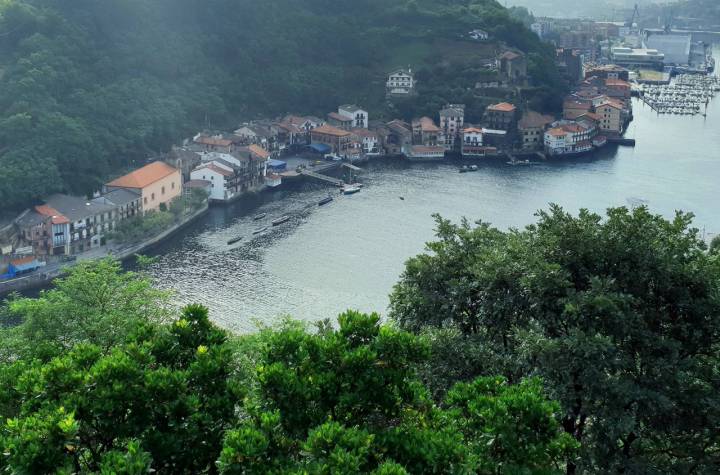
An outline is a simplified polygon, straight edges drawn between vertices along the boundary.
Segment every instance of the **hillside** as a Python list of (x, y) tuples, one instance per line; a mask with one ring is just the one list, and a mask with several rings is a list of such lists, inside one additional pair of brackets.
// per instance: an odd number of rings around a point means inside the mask
[[(536, 37), (494, 0), (413, 0), (394, 2), (379, 0), (267, 0), (260, 2), (253, 0), (0, 0), (0, 138), (0, 202), (4, 209), (19, 208), (48, 193), (58, 191), (87, 194), (109, 176), (167, 147), (201, 126), (232, 127), (240, 119), (274, 116), (289, 111), (323, 114), (344, 102), (359, 102), (377, 116), (399, 112), (385, 107), (382, 84), (388, 68), (413, 64), (430, 78), (436, 69), (452, 79), (426, 88), (414, 104), (405, 105), (404, 113), (422, 112), (445, 100), (464, 100), (457, 95), (474, 85), (475, 61), (484, 55), (470, 50), (460, 37), (472, 28), (484, 28), (500, 41), (529, 52), (530, 71), (539, 87), (529, 99), (550, 107), (558, 85), (550, 48), (539, 44)], [(455, 51), (466, 51), (459, 60), (447, 60)]]

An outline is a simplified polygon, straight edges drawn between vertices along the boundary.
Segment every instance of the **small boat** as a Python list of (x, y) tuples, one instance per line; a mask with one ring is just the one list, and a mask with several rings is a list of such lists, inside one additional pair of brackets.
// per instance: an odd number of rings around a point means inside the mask
[(256, 221), (260, 220), (266, 217), (266, 213), (264, 213), (254, 216), (253, 220)]
[(361, 190), (361, 188), (356, 186), (350, 186), (343, 188), (343, 190), (342, 191), (344, 195), (349, 195), (357, 193)]
[(459, 169), (459, 173), (466, 173), (470, 170), (468, 166), (464, 166)]
[(400, 196), (399, 199), (404, 201), (406, 199), (402, 196)]
[(261, 234), (262, 233), (268, 230), (268, 227), (263, 227), (265, 228), (256, 229), (258, 230), (253, 231), (253, 235)]
[(288, 216), (286, 215), (276, 219), (271, 222), (273, 226), (277, 226), (282, 224), (290, 220), (290, 216)]
[(333, 201), (335, 199), (331, 196), (327, 196), (327, 197), (323, 199), (318, 202), (318, 206), (322, 206), (329, 203)]
[(234, 244), (242, 240), (243, 238), (242, 236), (238, 236), (238, 237), (233, 238), (227, 241), (227, 244), (230, 245)]

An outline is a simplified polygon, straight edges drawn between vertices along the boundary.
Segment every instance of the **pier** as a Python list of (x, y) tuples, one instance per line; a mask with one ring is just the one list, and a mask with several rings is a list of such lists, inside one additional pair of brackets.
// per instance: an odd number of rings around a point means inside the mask
[(337, 186), (343, 185), (345, 184), (343, 180), (319, 173), (305, 169), (301, 169), (299, 172), (300, 175), (311, 177)]

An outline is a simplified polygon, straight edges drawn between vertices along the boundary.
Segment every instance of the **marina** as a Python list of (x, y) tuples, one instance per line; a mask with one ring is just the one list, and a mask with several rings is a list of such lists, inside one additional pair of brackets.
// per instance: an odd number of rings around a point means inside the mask
[(714, 76), (684, 74), (677, 77), (668, 85), (650, 85), (642, 84), (638, 86), (639, 95), (644, 103), (660, 114), (689, 115), (704, 115), (710, 102), (720, 91), (720, 77)]

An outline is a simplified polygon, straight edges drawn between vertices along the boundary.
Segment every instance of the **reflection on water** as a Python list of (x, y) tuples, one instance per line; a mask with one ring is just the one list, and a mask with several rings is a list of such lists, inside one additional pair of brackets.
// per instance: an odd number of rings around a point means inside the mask
[[(638, 102), (635, 106), (635, 120), (627, 136), (637, 138), (637, 148), (608, 149), (594, 157), (516, 167), (484, 163), (477, 173), (458, 174), (456, 164), (415, 165), (393, 162), (368, 164), (361, 180), (367, 185), (359, 195), (341, 196), (322, 208), (316, 203), (335, 189), (315, 183), (273, 193), (265, 193), (229, 207), (212, 209), (209, 215), (156, 251), (160, 261), (150, 270), (161, 286), (174, 289), (181, 303), (197, 302), (210, 306), (213, 318), (225, 327), (239, 331), (253, 331), (255, 318), (265, 322), (285, 313), (311, 321), (330, 317), (347, 308), (385, 313), (389, 294), (407, 258), (420, 252), (433, 235), (433, 212), (455, 220), (465, 216), (472, 220), (488, 221), (499, 227), (522, 226), (534, 220), (534, 213), (553, 201), (574, 212), (583, 207), (600, 212), (610, 206), (627, 206), (645, 203), (654, 211), (671, 217), (676, 209), (691, 210), (696, 214), (696, 225), (711, 232), (720, 232), (720, 99), (710, 105), (708, 117), (658, 116)], [(288, 213), (293, 219), (256, 237), (251, 232)], [(228, 247), (227, 240), (242, 235), (245, 239)], [(252, 220), (259, 213), (268, 213), (263, 222)]]

